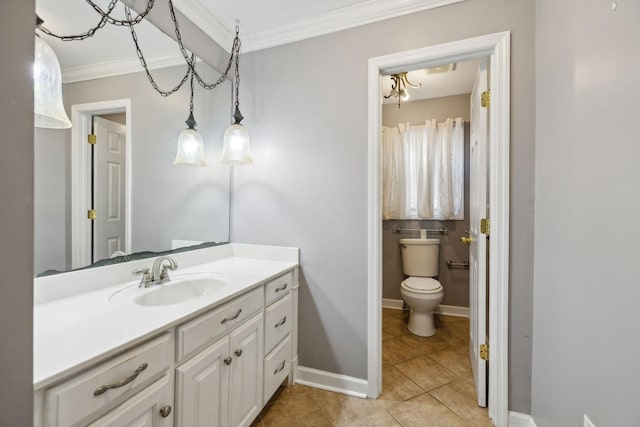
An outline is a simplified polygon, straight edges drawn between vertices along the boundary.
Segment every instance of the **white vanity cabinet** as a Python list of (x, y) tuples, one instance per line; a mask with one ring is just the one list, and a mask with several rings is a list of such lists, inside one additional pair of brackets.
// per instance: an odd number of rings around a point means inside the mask
[(248, 285), (220, 304), (213, 303), (210, 310), (186, 315), (157, 329), (144, 342), (145, 336), (138, 337), (132, 346), (90, 365), (78, 366), (63, 377), (35, 392), (35, 427), (127, 427), (249, 427), (269, 399), (286, 378), (292, 383), (297, 361), (297, 268), (259, 285)]

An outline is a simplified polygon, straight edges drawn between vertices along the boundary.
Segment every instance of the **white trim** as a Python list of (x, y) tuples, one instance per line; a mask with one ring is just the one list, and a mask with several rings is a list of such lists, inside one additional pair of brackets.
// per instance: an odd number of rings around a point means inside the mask
[(361, 398), (367, 398), (368, 382), (362, 379), (315, 369), (299, 366), (297, 369), (296, 383), (325, 390)]
[[(243, 45), (243, 52), (255, 51), (306, 39), (405, 15), (457, 3), (466, 0), (370, 0), (326, 12), (306, 19), (243, 33), (241, 27), (241, 37)], [(208, 8), (203, 5), (201, 0), (178, 0), (175, 5), (179, 10), (206, 34), (218, 43), (224, 49), (229, 53), (235, 32), (235, 22), (225, 22)]]
[(490, 321), (489, 328), (490, 346), (492, 356), (489, 363), (489, 415), (497, 427), (506, 427), (508, 423), (508, 304), (509, 240), (509, 168), (510, 74), (510, 32), (502, 32), (369, 59), (368, 68), (368, 166), (369, 172), (368, 203), (368, 369), (369, 397), (377, 397), (381, 390), (381, 304), (382, 300), (381, 259), (381, 183), (380, 162), (381, 94), (380, 75), (405, 70), (445, 64), (453, 62), (489, 56), (491, 64), (490, 84), (492, 95), (490, 110), (492, 124), (490, 132), (491, 141), (489, 154), (490, 174), (489, 192), (492, 196), (490, 201), (491, 223), (490, 257), (489, 304)]
[(513, 411), (509, 411), (509, 427), (537, 427), (536, 423), (530, 415), (516, 412)]
[(382, 298), (382, 308), (393, 309), (398, 310), (402, 310), (404, 305), (404, 301), (401, 299), (396, 299)]
[(460, 317), (464, 317), (469, 318), (469, 307), (454, 306), (448, 305), (444, 305), (440, 304), (434, 311), (434, 313), (449, 316)]
[[(62, 71), (62, 80), (65, 84), (126, 74), (140, 72), (144, 70), (138, 58), (131, 58), (116, 60), (107, 62), (90, 64), (82, 66), (67, 68)], [(180, 55), (168, 55), (166, 56), (145, 58), (149, 69), (157, 69), (179, 65), (186, 65), (184, 58)]]
[(131, 180), (132, 174), (132, 114), (131, 99), (120, 99), (108, 101), (72, 105), (71, 156), (71, 227), (72, 237), (71, 242), (72, 268), (84, 267), (90, 263), (89, 250), (91, 242), (91, 238), (87, 224), (86, 215), (90, 193), (89, 169), (87, 165), (89, 154), (88, 145), (86, 141), (87, 135), (91, 133), (91, 116), (97, 114), (107, 114), (125, 111), (126, 119), (126, 134), (127, 142), (125, 148), (126, 157), (125, 178), (126, 203), (125, 212), (125, 252), (131, 253), (131, 244), (132, 184)]
[[(434, 313), (450, 316), (461, 317), (469, 317), (469, 307), (465, 307), (440, 304), (434, 311)], [(382, 298), (382, 308), (392, 309), (397, 310), (402, 310), (405, 302), (401, 299), (396, 299)]]

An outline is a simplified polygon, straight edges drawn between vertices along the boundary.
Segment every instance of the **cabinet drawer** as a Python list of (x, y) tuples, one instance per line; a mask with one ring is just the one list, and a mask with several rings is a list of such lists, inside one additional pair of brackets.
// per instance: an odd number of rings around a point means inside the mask
[(276, 345), (289, 335), (291, 330), (292, 318), (292, 298), (290, 293), (266, 309), (266, 317), (265, 329), (266, 333), (265, 346), (265, 354), (270, 353)]
[(239, 325), (255, 313), (263, 308), (263, 287), (258, 288), (232, 301), (177, 328), (177, 357), (179, 362), (189, 357), (209, 343), (224, 335), (229, 333)]
[(94, 422), (88, 425), (88, 427), (123, 427), (127, 426), (144, 427), (173, 427), (173, 383), (170, 375), (167, 375), (127, 400), (121, 405), (112, 410)]
[(290, 373), (291, 353), (291, 339), (288, 337), (278, 345), (274, 351), (265, 358), (264, 385), (264, 399), (265, 403), (269, 400), (283, 381)]
[(269, 305), (278, 299), (289, 293), (289, 292), (293, 285), (293, 276), (292, 272), (290, 272), (273, 280), (267, 283), (265, 288), (266, 300), (266, 305)]
[(170, 334), (165, 334), (96, 366), (70, 380), (47, 390), (45, 395), (46, 415), (45, 426), (74, 426), (92, 414), (116, 401), (121, 401), (127, 395), (131, 395), (148, 384), (148, 380), (157, 377), (166, 371), (172, 363), (172, 355), (173, 341)]

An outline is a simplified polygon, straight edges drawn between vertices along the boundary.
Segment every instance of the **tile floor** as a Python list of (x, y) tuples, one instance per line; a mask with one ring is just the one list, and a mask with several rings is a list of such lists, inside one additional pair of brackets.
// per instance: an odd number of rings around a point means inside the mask
[(492, 426), (485, 409), (477, 406), (472, 376), (468, 356), (468, 344), (469, 328), (468, 319), (448, 316), (436, 316), (437, 333), (433, 337), (423, 338), (410, 334), (407, 329), (408, 314), (397, 310), (383, 309), (383, 389), (379, 399), (362, 399), (299, 385), (279, 389), (252, 425), (254, 427), (295, 427), (348, 426), (385, 427), (400, 426), (407, 427)]

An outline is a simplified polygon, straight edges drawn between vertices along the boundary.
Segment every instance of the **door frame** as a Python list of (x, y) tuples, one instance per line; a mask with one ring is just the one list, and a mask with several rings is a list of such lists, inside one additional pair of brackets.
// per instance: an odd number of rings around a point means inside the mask
[(131, 148), (132, 136), (132, 122), (131, 99), (119, 99), (114, 100), (72, 105), (71, 158), (71, 242), (72, 268), (78, 268), (90, 264), (91, 233), (88, 224), (86, 214), (91, 192), (90, 173), (90, 151), (87, 142), (87, 135), (91, 134), (92, 116), (97, 115), (125, 112), (126, 118), (126, 136), (125, 155), (126, 159), (125, 174), (125, 253), (131, 253), (131, 198), (132, 152)]
[(373, 58), (368, 60), (368, 260), (368, 397), (377, 398), (382, 388), (382, 339), (381, 335), (382, 299), (382, 196), (380, 143), (381, 131), (381, 75), (489, 56), (491, 101), (489, 109), (491, 123), (489, 134), (489, 182), (491, 230), (489, 267), (491, 272), (489, 280), (489, 346), (490, 350), (489, 369), (489, 415), (497, 427), (508, 426), (508, 331), (509, 245), (510, 123), (510, 32), (506, 31)]

